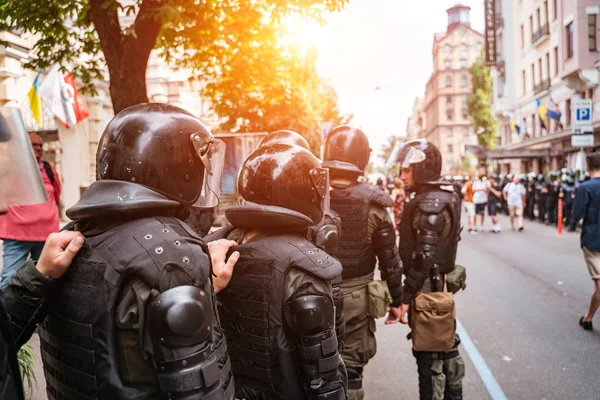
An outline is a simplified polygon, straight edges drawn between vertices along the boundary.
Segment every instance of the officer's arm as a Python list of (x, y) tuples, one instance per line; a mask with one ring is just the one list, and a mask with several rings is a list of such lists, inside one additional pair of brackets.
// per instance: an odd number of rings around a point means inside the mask
[(295, 336), (304, 371), (304, 390), (307, 399), (316, 400), (344, 400), (346, 395), (347, 379), (344, 365), (338, 350), (338, 343), (335, 330), (334, 304), (332, 296), (328, 292), (332, 290), (322, 291), (316, 288), (323, 285), (323, 281), (306, 276), (302, 285), (286, 301), (284, 305), (284, 312), (285, 322), (293, 336)]
[(392, 299), (392, 306), (397, 307), (401, 304), (402, 292), (402, 264), (400, 260), (396, 238), (396, 233), (388, 213), (384, 210), (383, 218), (379, 219), (372, 236), (372, 241), (379, 263), (382, 279), (386, 280)]
[(6, 288), (0, 292), (0, 299), (5, 309), (8, 316), (15, 347), (19, 348), (30, 339), (37, 325), (42, 322), (46, 315), (47, 310), (46, 301), (50, 292), (54, 289), (57, 281), (41, 274), (36, 268), (33, 261), (29, 260), (18, 270)]
[(414, 267), (410, 269), (404, 283), (404, 293), (402, 299), (402, 304), (409, 304), (413, 297), (422, 287), (426, 279), (429, 277), (430, 271), (434, 264), (436, 247), (445, 225), (447, 216), (442, 213), (429, 213), (419, 210), (416, 215), (417, 234), (416, 253)]
[(148, 307), (146, 328), (152, 343), (154, 366), (156, 370), (160, 391), (170, 398), (207, 398), (218, 390), (220, 385), (220, 373), (219, 364), (225, 361), (225, 353), (217, 355), (211, 347), (213, 332), (214, 295), (210, 295), (212, 291), (210, 280), (207, 279), (203, 288), (192, 286), (179, 286), (160, 293), (153, 293)]

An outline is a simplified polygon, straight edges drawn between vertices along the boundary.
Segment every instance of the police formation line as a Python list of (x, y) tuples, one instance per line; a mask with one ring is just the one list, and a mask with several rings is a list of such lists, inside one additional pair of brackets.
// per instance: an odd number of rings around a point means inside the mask
[[(349, 126), (335, 127), (327, 137), (322, 161), (314, 157), (302, 136), (286, 130), (269, 134), (242, 164), (237, 183), (242, 202), (225, 210), (230, 225), (201, 238), (183, 222), (190, 207), (214, 207), (217, 203), (225, 148), (194, 115), (166, 104), (143, 104), (121, 111), (107, 126), (97, 148), (97, 179), (66, 214), (74, 221), (64, 229), (82, 232), (86, 242), (44, 309), (36, 310), (43, 362), (48, 398), (80, 400), (109, 399), (362, 399), (363, 368), (376, 353), (375, 319), (388, 314), (386, 324), (408, 323), (418, 370), (420, 399), (462, 399), (463, 362), (458, 350), (453, 293), (465, 288), (466, 271), (455, 263), (460, 227), (461, 202), (451, 185), (440, 176), (442, 161), (438, 148), (424, 140), (409, 141), (399, 150), (397, 159), (408, 194), (398, 241), (387, 208), (393, 205), (389, 196), (371, 185), (359, 182), (371, 154), (365, 133)], [(221, 239), (236, 241), (229, 254), (240, 254), (227, 288), (215, 287), (208, 243)], [(5, 292), (18, 300), (4, 306), (11, 320), (32, 312), (22, 275), (20, 283), (12, 280)], [(383, 280), (373, 280), (377, 263)]]

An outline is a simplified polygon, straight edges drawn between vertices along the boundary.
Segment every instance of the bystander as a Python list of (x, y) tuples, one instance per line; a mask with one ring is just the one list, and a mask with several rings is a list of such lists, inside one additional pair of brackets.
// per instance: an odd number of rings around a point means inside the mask
[(45, 240), (50, 234), (59, 230), (59, 209), (61, 185), (55, 169), (49, 163), (42, 161), (43, 153), (43, 140), (38, 134), (30, 134), (29, 136), (48, 198), (48, 202), (40, 204), (26, 206), (10, 207), (7, 214), (0, 216), (0, 237), (3, 241), (3, 267), (0, 275), (2, 279), (0, 283), (0, 289), (5, 288), (12, 277), (29, 256), (35, 260), (39, 259)]
[(476, 234), (476, 219), (475, 206), (473, 200), (473, 180), (469, 177), (468, 181), (464, 185), (461, 190), (464, 197), (464, 205), (467, 213), (468, 221), (467, 227), (470, 234)]
[[(478, 175), (477, 174), (472, 186), (473, 192), (473, 201), (475, 205), (475, 212), (476, 214), (474, 227), (475, 231), (479, 231), (483, 232), (484, 223), (485, 219), (485, 214), (486, 206), (488, 202), (488, 195), (490, 184), (488, 180), (481, 176)], [(477, 215), (481, 216), (480, 217), (480, 227), (481, 228), (477, 229)]]
[(518, 223), (518, 231), (524, 231), (523, 220), (523, 214), (526, 203), (526, 192), (525, 188), (521, 182), (519, 175), (515, 174), (511, 182), (510, 182), (505, 186), (503, 191), (505, 200), (506, 200), (508, 207), (512, 231), (515, 230), (515, 226), (514, 221), (516, 216)]
[(584, 330), (593, 330), (592, 321), (593, 317), (600, 305), (600, 153), (592, 153), (587, 158), (588, 168), (592, 179), (581, 184), (577, 190), (575, 200), (573, 206), (573, 218), (577, 221), (583, 218), (581, 237), (580, 241), (583, 253), (591, 278), (594, 283), (594, 291), (591, 297), (588, 311), (584, 316), (580, 318), (579, 324)]

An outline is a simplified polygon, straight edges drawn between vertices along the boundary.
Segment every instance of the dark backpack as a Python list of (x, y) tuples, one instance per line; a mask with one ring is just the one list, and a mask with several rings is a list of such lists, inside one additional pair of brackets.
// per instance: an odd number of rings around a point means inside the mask
[[(51, 166), (48, 162), (44, 161), (43, 162), (43, 166), (46, 173), (52, 185), (55, 187), (56, 181), (56, 177), (55, 179), (54, 173)], [(58, 206), (59, 203), (58, 193), (55, 197), (55, 200)]]

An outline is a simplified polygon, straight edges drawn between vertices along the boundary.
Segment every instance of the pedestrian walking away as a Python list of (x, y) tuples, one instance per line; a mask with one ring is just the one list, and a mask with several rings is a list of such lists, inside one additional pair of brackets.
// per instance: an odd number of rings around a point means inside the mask
[(600, 232), (600, 153), (596, 152), (587, 156), (587, 163), (591, 180), (585, 182), (578, 188), (573, 206), (573, 219), (578, 220), (583, 219), (582, 229), (580, 242), (586, 264), (591, 278), (594, 284), (594, 290), (590, 300), (588, 311), (584, 316), (580, 318), (579, 324), (586, 330), (593, 330), (592, 320), (596, 312), (600, 306), (600, 235), (597, 233)]
[[(454, 400), (463, 399), (462, 381), (465, 373), (464, 362), (458, 351), (460, 340), (455, 331), (456, 327), (454, 301), (448, 290), (453, 293), (465, 287), (466, 276), (464, 268), (454, 265), (460, 234), (461, 207), (459, 197), (440, 176), (442, 157), (437, 147), (422, 138), (405, 143), (396, 160), (401, 169), (401, 176), (410, 194), (401, 227), (400, 253), (406, 272), (401, 310), (402, 315), (410, 309), (409, 317), (414, 355), (418, 365), (420, 400), (439, 399)], [(443, 310), (448, 312), (438, 314), (435, 310)]]

